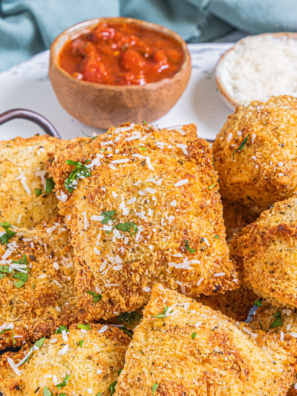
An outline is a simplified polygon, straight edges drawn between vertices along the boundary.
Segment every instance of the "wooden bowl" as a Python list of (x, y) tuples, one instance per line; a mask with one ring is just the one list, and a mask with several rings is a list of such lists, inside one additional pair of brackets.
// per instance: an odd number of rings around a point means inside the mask
[[(234, 51), (234, 47), (232, 47), (223, 54), (220, 59), (216, 67), (215, 79), (218, 90), (220, 95), (223, 100), (227, 105), (227, 106), (233, 110), (237, 107), (243, 104), (238, 102), (233, 96), (228, 93), (223, 80), (221, 76), (222, 75), (222, 71), (225, 66), (225, 62), (229, 54)], [(297, 40), (297, 33), (267, 33), (254, 36), (249, 36), (239, 41), (243, 42), (247, 39), (253, 37), (253, 38), (257, 37), (261, 37), (269, 35), (278, 38), (292, 38)]]
[[(51, 47), (50, 54), (49, 76), (54, 90), (62, 107), (76, 119), (90, 126), (98, 128), (108, 128), (112, 125), (120, 125), (126, 122), (140, 123), (144, 120), (150, 123), (166, 114), (178, 100), (186, 88), (191, 72), (191, 59), (186, 44), (179, 35), (170, 30), (158, 25), (130, 18), (95, 18), (77, 24), (67, 29), (56, 38)], [(143, 86), (135, 85), (118, 86), (101, 84), (77, 80), (61, 68), (59, 64), (59, 54), (65, 43), (73, 36), (91, 29), (101, 22), (112, 22), (131, 23), (169, 35), (180, 43), (185, 53), (185, 59), (180, 71), (171, 78), (167, 78), (155, 83), (149, 83)]]

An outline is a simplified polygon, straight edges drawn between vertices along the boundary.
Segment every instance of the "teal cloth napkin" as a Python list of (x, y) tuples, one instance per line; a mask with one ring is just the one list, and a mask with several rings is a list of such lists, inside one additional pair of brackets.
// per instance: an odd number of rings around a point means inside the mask
[(95, 17), (112, 16), (128, 16), (160, 24), (178, 32), (187, 42), (205, 42), (227, 34), (235, 28), (254, 34), (283, 31), (297, 31), (297, 0), (291, 0), (153, 0), (0, 0), (0, 72), (25, 60), (31, 56), (50, 47), (51, 43), (58, 34), (68, 27), (78, 22)]

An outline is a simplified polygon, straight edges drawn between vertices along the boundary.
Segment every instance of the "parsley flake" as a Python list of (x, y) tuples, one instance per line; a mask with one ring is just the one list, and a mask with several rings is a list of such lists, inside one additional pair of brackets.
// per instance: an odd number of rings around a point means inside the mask
[(22, 286), (26, 283), (20, 280), (18, 282), (17, 280), (14, 284), (14, 286), (18, 288), (22, 287)]
[(120, 368), (118, 371), (118, 377), (120, 375), (123, 369)]
[[(19, 280), (13, 284), (18, 288), (22, 287), (28, 279), (28, 272), (29, 272), (30, 268), (28, 266), (27, 268), (23, 268), (21, 269), (27, 272), (27, 273), (19, 272), (15, 273), (12, 277)], [(28, 265), (28, 261), (26, 255), (23, 255), (23, 259), (21, 259), (17, 261), (12, 261), (13, 264), (23, 264)]]
[(163, 312), (156, 315), (152, 315), (153, 317), (160, 318), (164, 318), (166, 317), (166, 313), (168, 309), (168, 308), (166, 305), (163, 309)]
[(215, 235), (214, 239), (215, 238), (216, 239), (220, 239), (218, 235)]
[[(102, 392), (100, 392), (95, 395), (96, 396), (102, 396), (101, 393)], [(61, 394), (60, 396), (62, 396)]]
[[(67, 165), (75, 166), (75, 167), (71, 172), (68, 177), (68, 178), (65, 179), (64, 185), (66, 189), (71, 194), (76, 187), (77, 183), (77, 179), (88, 177), (92, 177), (89, 169), (79, 161), (66, 160)], [(87, 163), (91, 160), (86, 160)]]
[(118, 381), (114, 381), (111, 385), (110, 383), (110, 386), (108, 390), (110, 391), (111, 395), (112, 396), (115, 392), (115, 388), (117, 384)]
[(143, 151), (147, 151), (147, 149), (145, 147), (141, 146), (138, 147), (138, 148)]
[(70, 377), (70, 375), (66, 375), (63, 381), (59, 384), (55, 385), (59, 390), (62, 388), (64, 388), (67, 384)]
[(217, 182), (212, 185), (207, 188), (210, 190), (216, 186)]
[(159, 385), (155, 383), (154, 382), (152, 389), (152, 394), (154, 394), (154, 392), (155, 392)]
[(275, 319), (271, 325), (270, 324), (270, 328), (274, 328), (282, 325), (283, 323), (281, 317), (281, 313), (282, 312), (278, 311), (273, 315), (275, 318)]
[(120, 322), (126, 322), (131, 325), (135, 324), (140, 323), (141, 319), (142, 319), (142, 315), (135, 311), (131, 312), (126, 312), (122, 313), (118, 316), (117, 317), (117, 321)]
[(53, 396), (50, 390), (45, 386), (43, 390), (43, 395), (46, 396)]
[(5, 232), (0, 238), (1, 243), (4, 244), (8, 244), (9, 239), (16, 235), (16, 232), (13, 231), (8, 228), (10, 228), (12, 227), (10, 223), (6, 222), (2, 223), (0, 223), (0, 227), (1, 226), (4, 228)]
[(13, 274), (15, 273), (14, 269), (11, 268), (7, 265), (3, 265), (5, 266), (0, 266), (0, 279), (4, 279), (2, 278), (8, 275), (5, 274)]
[(263, 327), (261, 323), (261, 321), (259, 321), (259, 324), (262, 331), (264, 331)]
[(101, 224), (107, 224), (110, 219), (111, 221), (114, 216), (116, 212), (116, 210), (114, 210), (110, 211), (102, 212), (101, 214), (104, 218), (101, 222)]
[(42, 193), (42, 189), (38, 188), (36, 188), (35, 191), (36, 196), (40, 196)]
[(141, 354), (145, 354), (144, 353), (141, 349), (140, 352)]
[(85, 340), (80, 340), (79, 342), (79, 346), (82, 348), (84, 341)]
[(91, 330), (91, 328), (89, 324), (85, 325), (86, 324), (79, 324), (76, 326), (80, 329), (89, 330)]
[[(46, 339), (45, 337), (44, 337), (40, 339), (35, 342), (34, 345), (39, 348), (43, 345)], [(27, 362), (29, 362), (30, 356), (28, 356), (26, 360), (22, 363), (22, 365), (26, 363)], [(31, 347), (30, 351), (32, 349)]]
[[(107, 234), (111, 233), (114, 230), (112, 229), (116, 229), (124, 232), (131, 232), (132, 235), (134, 235), (138, 232), (138, 228), (135, 222), (133, 221), (134, 222), (121, 223), (114, 226), (112, 228), (110, 231), (106, 231)], [(133, 228), (134, 232), (132, 232), (131, 231), (131, 228)]]
[(240, 151), (238, 152), (242, 151), (248, 140), (249, 136), (248, 134), (246, 138), (245, 138), (237, 149), (235, 149), (232, 155), (233, 156), (233, 160), (234, 160), (234, 156), (237, 151)]
[(262, 299), (261, 298), (257, 300), (254, 304), (255, 305), (258, 307), (261, 307), (262, 303)]
[(69, 332), (68, 328), (67, 327), (62, 325), (63, 326), (61, 326), (57, 329), (55, 333), (57, 334), (61, 334), (63, 329), (64, 330), (66, 330), (64, 331)]
[(89, 294), (93, 297), (93, 301), (94, 303), (98, 303), (102, 298), (101, 294), (97, 294), (96, 292), (92, 292), (89, 290), (86, 292)]
[(118, 328), (121, 330), (130, 337), (132, 338), (132, 333), (125, 328), (125, 326), (122, 326)]
[(53, 191), (55, 187), (55, 183), (52, 177), (51, 177), (47, 179), (46, 180), (45, 193), (48, 194), (49, 194)]
[(192, 333), (191, 338), (194, 339), (195, 339), (195, 338), (197, 334), (198, 333), (193, 332), (195, 333)]
[(191, 248), (190, 248), (188, 240), (186, 241), (185, 242), (185, 246), (186, 250), (187, 250), (192, 254), (196, 253), (196, 250)]
[(10, 329), (5, 329), (1, 331), (0, 334), (0, 335), (6, 332), (11, 331), (12, 333), (13, 343), (15, 346), (16, 342), (14, 336), (14, 330)]
[(142, 121), (143, 124), (146, 125), (147, 125), (147, 122), (146, 121)]
[(82, 134), (88, 137), (92, 140), (96, 139), (98, 136), (98, 135), (91, 137), (93, 136), (88, 135), (82, 131), (81, 132)]

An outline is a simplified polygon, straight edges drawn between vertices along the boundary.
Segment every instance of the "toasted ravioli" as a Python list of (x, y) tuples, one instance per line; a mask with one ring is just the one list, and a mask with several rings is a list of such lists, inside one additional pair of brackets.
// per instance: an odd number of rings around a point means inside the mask
[[(28, 348), (17, 353), (7, 353), (0, 358), (0, 390), (5, 396), (30, 395), (44, 396), (50, 392), (53, 396), (57, 396), (62, 394), (87, 396), (100, 394), (105, 395), (110, 395), (110, 390), (116, 386), (119, 371), (124, 367), (125, 352), (131, 339), (120, 330), (111, 326), (101, 325), (84, 325), (88, 330), (81, 330), (81, 325), (72, 325), (69, 331), (64, 330), (62, 334), (55, 334), (50, 339), (39, 340), (39, 351)], [(29, 362), (22, 363), (30, 350)]]
[[(71, 231), (77, 270), (76, 282), (81, 306), (88, 311), (88, 320), (113, 317), (123, 312), (130, 312), (142, 306), (148, 301), (152, 285), (161, 281), (169, 288), (182, 290), (189, 295), (198, 296), (201, 292), (207, 295), (239, 288), (236, 268), (229, 258), (222, 215), (222, 207), (218, 190), (217, 173), (212, 169), (211, 148), (205, 140), (196, 138), (196, 126), (190, 125), (178, 130), (167, 131), (139, 125), (113, 128), (107, 133), (93, 140), (84, 149), (85, 154), (79, 162), (90, 169), (90, 176), (76, 179), (70, 194), (63, 183), (72, 178), (74, 166), (68, 166), (68, 174), (65, 180), (65, 154), (59, 160), (59, 152), (52, 164), (51, 171), (55, 180), (60, 212), (65, 217), (67, 225)], [(102, 296), (101, 300), (95, 304), (89, 291)]]
[(217, 136), (213, 148), (215, 169), (218, 171), (220, 180), (220, 191), (222, 198), (241, 203), (246, 206), (255, 206), (266, 208), (275, 202), (289, 198), (296, 193), (297, 185), (297, 165), (295, 160), (297, 155), (296, 139), (297, 119), (297, 98), (289, 96), (271, 97), (267, 102), (255, 101), (246, 106), (240, 106), (236, 109), (234, 114), (229, 115), (227, 121)]
[(226, 228), (226, 232), (227, 240), (231, 238), (236, 234), (240, 232), (244, 227), (251, 223), (255, 221), (259, 216), (261, 212), (257, 207), (246, 207), (242, 205), (237, 202), (232, 202), (222, 199), (223, 209), (223, 213), (224, 223)]
[(43, 220), (53, 218), (58, 214), (57, 204), (58, 200), (52, 190), (53, 185), (51, 184), (50, 176), (47, 170), (48, 153), (52, 151), (54, 152), (65, 143), (62, 140), (44, 135), (25, 139), (20, 137), (7, 141), (0, 141), (0, 222), (7, 221), (14, 225), (29, 228), (39, 223)]
[(161, 285), (155, 285), (149, 302), (144, 311), (143, 320), (135, 330), (132, 341), (126, 354), (125, 366), (119, 378), (115, 396), (160, 395), (240, 395), (262, 396), (267, 395), (285, 395), (293, 382), (296, 369), (296, 359), (293, 355), (296, 351), (296, 339), (286, 334), (284, 343), (275, 335), (267, 335), (261, 331), (253, 331), (244, 323), (237, 323), (219, 312), (196, 302), (174, 291), (166, 289)]
[(69, 241), (69, 232), (59, 217), (55, 222), (45, 223), (30, 230), (17, 228), (15, 236), (9, 239), (8, 244), (0, 245), (0, 349), (13, 345), (20, 345), (29, 340), (33, 342), (42, 337), (52, 334), (59, 325), (63, 324), (68, 325), (78, 320), (79, 314), (77, 306), (77, 296), (74, 281), (76, 271), (73, 262), (73, 251)]
[(258, 297), (254, 292), (242, 284), (240, 288), (236, 290), (232, 291), (228, 291), (224, 294), (219, 294), (211, 296), (201, 296), (196, 300), (204, 305), (208, 306), (214, 310), (219, 311), (225, 315), (235, 320), (244, 322), (248, 317), (249, 312), (253, 306)]
[(275, 306), (282, 305), (293, 308), (297, 307), (297, 264), (296, 260), (297, 238), (297, 198), (290, 198), (290, 199), (277, 203), (269, 210), (263, 212), (258, 220), (246, 227), (230, 241), (230, 255), (242, 269), (243, 275), (243, 280), (255, 293), (269, 301)]

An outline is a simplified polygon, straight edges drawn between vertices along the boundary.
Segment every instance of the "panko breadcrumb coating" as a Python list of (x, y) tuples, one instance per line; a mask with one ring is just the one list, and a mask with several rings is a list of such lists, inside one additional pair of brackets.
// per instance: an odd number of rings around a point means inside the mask
[(263, 212), (258, 220), (245, 228), (230, 241), (230, 254), (242, 270), (243, 274), (243, 280), (255, 293), (269, 301), (276, 306), (281, 305), (294, 308), (297, 307), (297, 263), (296, 259), (297, 237), (297, 198), (290, 198), (290, 199), (277, 203), (269, 210)]
[(217, 175), (212, 166), (210, 145), (204, 140), (196, 138), (196, 127), (191, 125), (169, 131), (141, 125), (127, 125), (119, 128), (111, 128), (108, 133), (90, 141), (84, 148), (85, 155), (79, 159), (74, 152), (74, 160), (86, 165), (83, 172), (91, 171), (89, 176), (74, 180), (70, 192), (65, 187), (73, 175), (74, 163), (65, 166), (65, 151), (57, 155), (52, 164), (51, 171), (55, 180), (60, 212), (65, 217), (67, 225), (71, 231), (77, 270), (76, 282), (81, 306), (87, 310), (89, 321), (102, 318), (107, 319), (123, 312), (132, 311), (142, 306), (148, 301), (152, 286), (160, 281), (170, 288), (181, 290), (189, 295), (197, 296), (202, 293), (209, 295), (238, 288), (239, 284), (236, 268), (229, 258), (222, 215), (222, 207), (218, 190)]
[(236, 290), (232, 291), (228, 291), (224, 294), (219, 294), (211, 296), (201, 296), (196, 300), (204, 305), (208, 306), (214, 310), (219, 311), (225, 315), (237, 321), (243, 322), (247, 319), (250, 310), (258, 299), (258, 297), (253, 291), (248, 289), (243, 283), (240, 288)]
[(57, 152), (57, 149), (63, 145), (65, 141), (45, 135), (25, 139), (20, 137), (7, 141), (0, 141), (0, 222), (7, 221), (16, 226), (29, 228), (39, 223), (45, 219), (53, 218), (58, 214), (57, 199), (52, 191), (53, 186), (47, 168), (48, 152)]
[(297, 165), (295, 159), (297, 155), (296, 135), (297, 125), (297, 98), (289, 96), (271, 97), (267, 102), (255, 101), (246, 106), (241, 106), (236, 109), (234, 114), (229, 115), (227, 121), (217, 136), (213, 148), (215, 169), (219, 172), (220, 186), (220, 191), (222, 198), (241, 203), (246, 206), (255, 206), (266, 208), (275, 202), (289, 198), (295, 194), (297, 187)]
[(277, 335), (267, 335), (261, 331), (252, 331), (246, 324), (237, 322), (174, 291), (166, 289), (161, 285), (155, 285), (149, 302), (144, 311), (144, 318), (135, 331), (127, 352), (125, 366), (118, 380), (115, 396), (166, 395), (239, 395), (255, 396), (272, 395), (276, 396), (285, 395), (293, 382), (296, 371), (296, 339), (286, 334), (282, 343)]
[(237, 202), (231, 202), (227, 200), (223, 199), (222, 201), (223, 209), (223, 214), (224, 222), (226, 229), (226, 235), (228, 240), (241, 231), (244, 227), (253, 222), (258, 218), (261, 212), (257, 207), (246, 207), (242, 205)]
[(63, 324), (68, 325), (78, 320), (79, 312), (77, 305), (77, 296), (74, 281), (76, 271), (73, 262), (73, 251), (69, 241), (69, 233), (61, 219), (57, 217), (56, 221), (50, 223), (44, 222), (40, 225), (30, 230), (24, 229), (15, 229), (16, 235), (8, 240), (8, 245), (0, 243), (0, 350), (14, 344), (18, 346), (29, 340), (33, 342), (42, 337), (52, 334), (59, 325)]
[[(39, 340), (39, 350), (34, 350), (29, 357), (29, 362), (19, 365), (24, 359), (24, 349), (17, 353), (7, 353), (0, 358), (0, 390), (6, 396), (17, 396), (34, 395), (38, 396), (51, 395), (56, 396), (64, 394), (69, 395), (92, 396), (99, 395), (110, 396), (110, 389), (116, 386), (119, 373), (124, 366), (125, 353), (130, 341), (129, 337), (120, 330), (111, 326), (101, 325), (85, 325), (80, 324), (71, 326), (69, 331), (65, 330), (59, 334), (55, 334), (50, 339)], [(32, 349), (27, 347), (25, 351), (27, 352)]]

